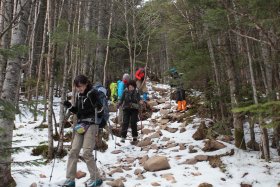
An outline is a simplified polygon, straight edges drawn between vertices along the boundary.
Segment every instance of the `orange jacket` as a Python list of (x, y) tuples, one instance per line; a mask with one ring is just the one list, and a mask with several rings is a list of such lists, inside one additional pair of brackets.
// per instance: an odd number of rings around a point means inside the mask
[(140, 68), (136, 71), (135, 76), (137, 80), (143, 80), (145, 76), (145, 72), (143, 68)]

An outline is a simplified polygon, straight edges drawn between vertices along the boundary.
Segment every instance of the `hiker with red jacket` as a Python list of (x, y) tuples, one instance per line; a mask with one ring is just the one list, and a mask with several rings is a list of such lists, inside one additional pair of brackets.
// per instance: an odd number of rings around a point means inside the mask
[(137, 87), (139, 90), (142, 95), (143, 93), (143, 100), (146, 101), (148, 100), (148, 95), (147, 91), (146, 82), (145, 69), (143, 68), (138, 68), (138, 69), (135, 74), (136, 83)]

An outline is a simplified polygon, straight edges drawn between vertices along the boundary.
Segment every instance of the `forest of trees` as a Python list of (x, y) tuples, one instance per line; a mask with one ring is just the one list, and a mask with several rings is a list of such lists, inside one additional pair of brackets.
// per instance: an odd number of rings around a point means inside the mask
[[(14, 182), (11, 173), (11, 148), (15, 116), (18, 112), (19, 101), (31, 107), (34, 114), (34, 120), (37, 120), (39, 102), (45, 105), (44, 119), (48, 124), (49, 137), (48, 148), (49, 157), (53, 157), (53, 96), (60, 96), (62, 101), (66, 99), (66, 92), (72, 89), (73, 78), (79, 74), (84, 74), (90, 77), (94, 82), (99, 81), (105, 85), (109, 82), (120, 78), (123, 73), (128, 72), (133, 75), (137, 67), (147, 65), (149, 78), (154, 81), (166, 82), (166, 73), (169, 68), (176, 67), (183, 75), (186, 90), (194, 89), (203, 92), (205, 96), (206, 116), (211, 118), (223, 128), (234, 128), (235, 146), (246, 150), (243, 125), (245, 120), (250, 122), (252, 150), (255, 146), (254, 124), (260, 124), (262, 135), (261, 148), (263, 156), (268, 161), (270, 157), (268, 133), (267, 128), (273, 128), (273, 139), (272, 146), (276, 148), (280, 154), (279, 136), (280, 106), (279, 98), (280, 82), (280, 64), (279, 60), (280, 40), (280, 0), (152, 0), (144, 2), (140, 0), (1, 0), (0, 11), (0, 134), (0, 179), (5, 187)], [(61, 103), (59, 127), (63, 128), (64, 111)]]

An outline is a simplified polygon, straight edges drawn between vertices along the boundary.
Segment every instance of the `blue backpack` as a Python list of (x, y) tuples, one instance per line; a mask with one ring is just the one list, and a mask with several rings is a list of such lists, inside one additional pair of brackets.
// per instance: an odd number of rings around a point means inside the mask
[(109, 119), (109, 111), (108, 102), (106, 94), (107, 92), (106, 88), (103, 87), (101, 83), (96, 83), (93, 87), (93, 89), (97, 90), (99, 95), (99, 99), (103, 106), (103, 111), (104, 111), (102, 116), (101, 117), (97, 117), (96, 125), (97, 123), (99, 126), (99, 128), (104, 128), (107, 123)]

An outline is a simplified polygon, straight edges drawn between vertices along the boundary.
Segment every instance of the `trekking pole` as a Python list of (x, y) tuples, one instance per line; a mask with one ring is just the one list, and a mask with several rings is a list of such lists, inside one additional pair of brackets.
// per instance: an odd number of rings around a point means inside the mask
[(141, 134), (143, 137), (143, 130), (142, 117), (142, 107), (140, 107), (140, 111), (139, 118), (141, 125)]
[[(95, 152), (94, 159), (96, 168), (95, 166), (94, 169), (95, 170), (97, 168), (97, 164), (96, 166), (97, 162), (97, 150), (96, 141), (98, 138), (99, 129), (98, 126), (97, 127), (97, 131), (95, 137), (96, 137), (95, 142)], [(97, 109), (95, 106), (95, 125), (98, 125), (97, 122)], [(95, 180), (97, 180), (97, 171), (94, 171), (95, 175)]]
[[(117, 116), (118, 112), (118, 108), (116, 111), (116, 117), (117, 119), (115, 120), (118, 120), (118, 114)], [(115, 138), (115, 147), (116, 149), (116, 144), (117, 136)], [(117, 122), (116, 125), (116, 134), (117, 132), (117, 128), (118, 130), (117, 126)], [(118, 122), (119, 124), (119, 121)]]
[[(59, 141), (58, 139), (57, 148), (56, 146), (56, 151), (54, 152), (54, 156), (52, 169), (51, 171), (50, 178), (49, 182), (51, 182), (53, 172), (55, 164), (55, 159), (57, 155), (57, 151), (59, 146)], [(65, 121), (69, 118), (70, 114), (69, 108), (68, 110), (67, 108), (66, 110), (63, 123), (65, 123)], [(63, 128), (61, 127), (59, 135), (59, 138), (61, 138), (63, 132)]]

